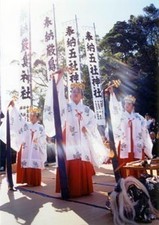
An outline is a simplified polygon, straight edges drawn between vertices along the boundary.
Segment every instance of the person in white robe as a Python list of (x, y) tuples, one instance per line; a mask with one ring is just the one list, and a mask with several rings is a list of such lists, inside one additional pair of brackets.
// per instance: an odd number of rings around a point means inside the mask
[[(117, 100), (116, 96), (113, 90), (113, 86), (109, 88), (110, 96), (110, 105), (109, 103), (112, 124), (115, 143), (119, 162), (119, 166), (121, 171), (121, 175), (124, 177), (126, 176), (125, 171), (123, 167), (127, 163), (132, 161), (139, 160), (147, 158), (152, 158), (152, 144), (150, 136), (148, 131), (146, 122), (145, 118), (138, 113), (135, 112), (135, 103), (136, 99), (131, 95), (127, 95), (124, 99), (124, 105), (122, 106), (121, 102)], [(130, 172), (129, 176), (130, 175), (136, 176), (136, 172)]]
[(22, 183), (22, 184), (26, 183), (29, 186), (37, 186), (41, 185), (41, 171), (44, 167), (44, 163), (45, 163), (47, 157), (46, 146), (46, 135), (44, 127), (42, 124), (39, 124), (39, 109), (36, 107), (31, 107), (30, 110), (30, 122), (26, 122), (18, 111), (15, 106), (14, 101), (11, 101), (10, 104), (12, 108), (10, 111), (10, 122), (11, 144), (14, 149), (18, 152), (17, 167), (17, 183)]
[[(97, 128), (96, 118), (94, 113), (88, 106), (84, 105), (82, 101), (84, 93), (83, 87), (83, 83), (73, 83), (71, 87), (72, 89), (70, 102), (67, 101), (64, 96), (61, 96), (61, 92), (64, 93), (59, 82), (57, 85), (60, 107), (61, 120), (62, 126), (63, 136), (63, 140), (66, 157), (67, 172), (68, 178), (69, 191), (70, 197), (78, 197), (83, 195), (87, 195), (93, 192), (92, 175), (94, 175), (94, 169), (92, 164), (96, 166), (101, 166), (103, 162), (109, 158), (109, 150), (104, 145), (101, 137)], [(51, 118), (53, 118), (53, 111), (51, 108), (51, 102), (50, 105), (47, 99), (46, 100), (44, 110), (44, 122), (47, 135), (51, 134), (53, 135), (53, 122), (51, 122)], [(56, 192), (60, 191), (58, 172), (57, 170), (56, 188)], [(49, 89), (49, 94), (50, 96), (51, 89)], [(52, 126), (47, 128), (50, 123)]]

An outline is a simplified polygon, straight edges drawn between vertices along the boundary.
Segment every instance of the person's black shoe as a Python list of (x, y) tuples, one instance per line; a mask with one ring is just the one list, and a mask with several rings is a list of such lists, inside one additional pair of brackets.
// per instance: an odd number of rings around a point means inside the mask
[(49, 167), (49, 165), (46, 161), (44, 164), (45, 167)]
[(13, 187), (8, 187), (8, 191), (16, 191), (18, 190)]
[(109, 199), (107, 199), (105, 205), (106, 210), (112, 211), (111, 210), (111, 208)]

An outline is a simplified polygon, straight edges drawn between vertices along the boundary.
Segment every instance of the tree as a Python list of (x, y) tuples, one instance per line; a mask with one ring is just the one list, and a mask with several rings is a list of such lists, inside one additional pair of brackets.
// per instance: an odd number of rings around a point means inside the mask
[[(157, 109), (159, 109), (158, 96), (157, 92), (158, 84), (158, 74), (159, 64), (158, 60), (159, 52), (159, 9), (156, 9), (154, 5), (152, 4), (144, 8), (143, 10), (145, 14), (142, 17), (141, 15), (136, 17), (131, 15), (128, 22), (124, 21), (118, 21), (113, 27), (108, 34), (106, 34), (100, 43), (100, 49), (103, 55), (103, 63), (107, 63), (104, 69), (104, 64), (102, 69), (106, 71), (109, 78), (112, 76), (116, 76), (123, 82), (128, 81), (124, 87), (124, 91), (134, 93), (138, 100), (137, 110), (144, 115), (147, 111), (154, 116), (157, 116)], [(133, 83), (133, 88), (131, 87)]]

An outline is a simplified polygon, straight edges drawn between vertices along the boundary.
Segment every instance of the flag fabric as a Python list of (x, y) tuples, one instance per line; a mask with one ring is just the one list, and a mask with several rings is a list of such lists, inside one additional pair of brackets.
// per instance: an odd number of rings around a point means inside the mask
[(58, 70), (58, 60), (57, 41), (56, 32), (55, 13), (54, 7), (55, 6), (51, 7), (51, 3), (50, 6), (51, 10), (47, 11), (44, 18), (43, 17), (44, 35), (45, 50), (46, 58), (46, 62), (48, 81), (48, 87), (46, 93), (44, 106), (43, 115), (43, 122), (45, 126), (45, 131), (47, 135), (47, 136), (51, 137), (55, 136), (55, 125), (54, 121), (53, 102), (53, 85), (51, 76)]
[(20, 56), (21, 54), (21, 58), (20, 65), (21, 63), (20, 83), (20, 98), (19, 100), (20, 108), (19, 108), (21, 113), (26, 120), (29, 120), (29, 109), (31, 105), (32, 99), (32, 85), (31, 66), (31, 30), (30, 23), (31, 25), (30, 16), (30, 12), (29, 3), (27, 3), (23, 5), (21, 11), (21, 15), (20, 22), (21, 20), (20, 29), (20, 37), (21, 49)]
[(94, 109), (96, 116), (98, 125), (105, 125), (104, 112), (104, 104), (102, 92), (101, 81), (101, 77), (99, 68), (98, 55), (96, 44), (95, 33), (93, 28), (91, 27), (87, 27), (85, 33), (85, 38), (84, 36), (86, 55), (88, 68), (89, 70), (89, 74), (91, 86), (92, 93), (93, 99)]
[(55, 136), (55, 125), (54, 120), (53, 103), (53, 84), (51, 79), (48, 84), (48, 87), (46, 93), (44, 105), (43, 116), (43, 121), (45, 128), (46, 135), (49, 137), (51, 137)]
[[(45, 131), (47, 136), (51, 137), (55, 136), (55, 129), (54, 112), (53, 107), (54, 103), (53, 94), (53, 84), (51, 79), (48, 84), (48, 88), (47, 89), (45, 98), (43, 114), (43, 122), (45, 127)], [(64, 92), (64, 88), (63, 79), (60, 79), (60, 80), (56, 86), (58, 93), (58, 99), (60, 99), (59, 105), (60, 103), (59, 109), (60, 107), (60, 113), (61, 117), (63, 115), (62, 111), (65, 109), (66, 105), (66, 101)], [(56, 84), (56, 75), (58, 74), (54, 75), (55, 82)], [(62, 122), (62, 128), (64, 125), (62, 120)]]
[(64, 36), (65, 48), (66, 62), (66, 66), (69, 68), (73, 68), (73, 71), (70, 75), (69, 71), (67, 74), (68, 90), (68, 100), (70, 97), (70, 91), (71, 83), (74, 83), (81, 82), (81, 71), (80, 64), (79, 47), (79, 43), (77, 25), (77, 21), (75, 20), (71, 20), (73, 21), (66, 22), (64, 25)]
[(55, 79), (53, 79), (53, 107), (54, 115), (55, 131), (56, 135), (57, 153), (58, 166), (59, 172), (60, 182), (61, 194), (63, 199), (68, 199), (69, 197), (69, 193), (67, 176), (66, 165), (66, 157), (62, 142), (62, 132), (61, 125), (60, 110), (58, 98), (57, 87), (56, 89)]
[(55, 14), (54, 7), (51, 8), (54, 10), (49, 10), (46, 14), (43, 24), (44, 24), (44, 40), (45, 46), (46, 58), (47, 64), (46, 62), (47, 70), (48, 79), (50, 79), (51, 74), (58, 70), (58, 62), (57, 45), (56, 29), (55, 18)]
[[(9, 126), (9, 130), (10, 144), (11, 148), (17, 152), (19, 152), (21, 147), (21, 143), (23, 142), (23, 127), (25, 127), (26, 121), (19, 112), (19, 110), (18, 112), (15, 106), (14, 108), (7, 109), (7, 111), (9, 110), (9, 121), (10, 121), (8, 125), (7, 124), (8, 119), (3, 120), (3, 122), (1, 126), (0, 127), (0, 138), (6, 145), (7, 141), (7, 131), (6, 127)], [(6, 111), (5, 116), (7, 119), (7, 113)], [(17, 135), (18, 133), (18, 137), (17, 139)], [(17, 121), (19, 122), (14, 122)], [(23, 122), (23, 126), (22, 124)]]
[[(46, 95), (43, 114), (43, 123), (45, 127), (45, 131), (47, 135), (47, 136), (52, 137), (54, 136), (56, 141), (57, 159), (57, 163), (59, 172), (60, 184), (61, 194), (63, 199), (65, 199), (69, 198), (69, 194), (67, 177), (66, 164), (66, 157), (64, 149), (62, 142), (62, 132), (64, 124), (63, 123), (64, 119), (62, 119), (62, 111), (64, 110), (66, 102), (66, 98), (65, 100), (64, 95), (63, 78), (62, 80), (61, 78), (57, 85), (56, 78), (57, 74), (53, 76), (53, 80), (50, 80), (48, 88)], [(59, 101), (60, 98), (60, 103)]]

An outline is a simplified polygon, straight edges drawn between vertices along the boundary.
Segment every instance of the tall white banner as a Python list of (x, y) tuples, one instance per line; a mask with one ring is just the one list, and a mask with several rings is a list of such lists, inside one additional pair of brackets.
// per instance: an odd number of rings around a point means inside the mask
[(85, 36), (84, 38), (85, 42), (85, 46), (87, 61), (87, 63), (89, 71), (90, 80), (92, 93), (93, 99), (94, 109), (95, 111), (98, 124), (99, 125), (105, 125), (104, 110), (104, 102), (102, 94), (101, 78), (100, 73), (99, 67), (98, 54), (97, 50), (96, 43), (94, 28), (92, 28), (90, 27), (85, 29)]
[(47, 70), (48, 78), (49, 80), (50, 76), (53, 72), (57, 71), (58, 67), (58, 63), (57, 48), (56, 31), (55, 21), (54, 8), (52, 9), (54, 10), (50, 10), (47, 14), (44, 19), (44, 38), (46, 48), (47, 64)]
[(70, 68), (73, 68), (73, 71), (70, 75), (68, 72), (68, 93), (70, 93), (70, 89), (71, 83), (81, 82), (81, 74), (80, 63), (79, 48), (79, 44), (77, 26), (77, 22), (74, 20), (66, 23), (65, 22), (64, 29), (64, 38), (65, 44), (66, 62), (66, 66)]
[(31, 38), (30, 18), (30, 11), (29, 4), (26, 4), (23, 8), (21, 12), (21, 19), (20, 17), (21, 24), (20, 28), (21, 42), (21, 65), (20, 84), (20, 109), (22, 116), (23, 116), (27, 119), (28, 119), (29, 109), (31, 105), (32, 99), (32, 86), (31, 67)]

